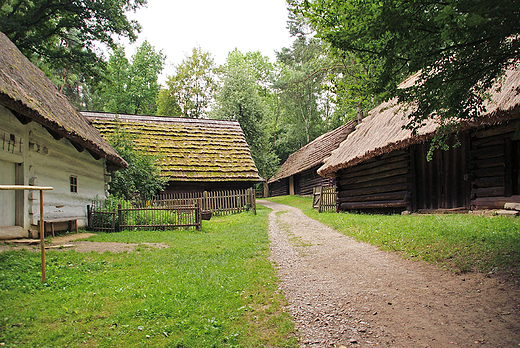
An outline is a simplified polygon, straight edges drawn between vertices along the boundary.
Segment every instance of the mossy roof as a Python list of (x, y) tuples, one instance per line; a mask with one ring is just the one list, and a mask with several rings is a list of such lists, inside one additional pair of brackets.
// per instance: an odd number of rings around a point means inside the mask
[(65, 96), (61, 94), (51, 80), (49, 80), (43, 72), (28, 60), (4, 34), (0, 32), (0, 103), (13, 111), (18, 118), (25, 123), (33, 121), (42, 125), (57, 139), (65, 137), (79, 150), (87, 149), (95, 158), (106, 158), (109, 168), (116, 169), (125, 167), (128, 165), (109, 144), (103, 139), (98, 130), (94, 128), (68, 100)]
[(161, 175), (167, 177), (172, 181), (262, 181), (253, 160), (243, 132), (238, 122), (201, 119), (193, 119), (132, 115), (119, 115), (108, 113), (82, 112), (101, 133), (107, 140), (114, 131), (118, 124), (129, 133), (134, 134), (137, 138), (135, 142), (138, 149), (156, 155), (160, 158)]

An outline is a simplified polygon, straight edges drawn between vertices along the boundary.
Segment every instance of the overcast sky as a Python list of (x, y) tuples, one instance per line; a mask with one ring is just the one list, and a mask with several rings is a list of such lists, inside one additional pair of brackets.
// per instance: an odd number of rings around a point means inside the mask
[(127, 58), (132, 56), (137, 48), (146, 38), (157, 51), (161, 50), (166, 56), (165, 68), (160, 79), (161, 83), (165, 81), (165, 76), (173, 74), (173, 65), (179, 65), (185, 57), (190, 54), (194, 47), (200, 47), (205, 51), (209, 51), (213, 56), (217, 64), (223, 64), (227, 57), (228, 52), (236, 48), (243, 52), (258, 51), (267, 56), (274, 62), (275, 58), (275, 50), (291, 46), (293, 39), (286, 28), (288, 13), (285, 0), (148, 0), (148, 6), (128, 15), (131, 19), (137, 19), (143, 28), (137, 43), (127, 47)]

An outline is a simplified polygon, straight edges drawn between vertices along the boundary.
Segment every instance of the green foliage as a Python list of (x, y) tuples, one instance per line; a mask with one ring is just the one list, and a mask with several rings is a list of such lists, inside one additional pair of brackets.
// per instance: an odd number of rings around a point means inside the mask
[(138, 197), (145, 200), (151, 198), (159, 191), (163, 190), (169, 179), (160, 176), (160, 170), (157, 164), (158, 159), (152, 155), (136, 150), (134, 144), (135, 138), (118, 125), (115, 131), (108, 140), (110, 144), (128, 164), (128, 168), (116, 171), (111, 173), (110, 193), (118, 198), (124, 198), (128, 200)]
[(259, 172), (262, 177), (268, 178), (274, 174), (278, 160), (275, 154), (271, 149), (268, 140), (268, 109), (266, 103), (266, 96), (270, 94), (265, 84), (273, 68), (269, 61), (258, 52), (243, 54), (236, 50), (229, 54), (226, 64), (223, 68), (223, 84), (216, 97), (216, 107), (212, 114), (213, 118), (238, 121), (241, 126), (250, 149), (252, 157)]
[[(40, 257), (38, 253), (14, 251), (0, 253), (0, 291), (2, 295), (0, 341), (7, 346), (70, 346), (98, 346), (129, 347), (138, 346), (171, 347), (298, 347), (289, 313), (284, 310), (285, 301), (277, 286), (276, 273), (268, 259), (269, 251), (267, 209), (259, 207), (257, 215), (247, 213), (215, 218), (205, 223), (203, 232), (185, 231), (128, 232), (101, 234), (88, 240), (102, 242), (139, 243), (134, 251), (122, 253), (81, 253), (67, 250), (47, 252), (47, 283), (43, 284), (39, 275)], [(165, 243), (169, 248), (156, 249), (143, 243)]]
[(168, 77), (166, 90), (161, 91), (160, 97), (157, 101), (157, 115), (162, 116), (178, 116), (190, 118), (200, 118), (205, 116), (206, 112), (214, 100), (214, 95), (218, 86), (218, 77), (219, 71), (214, 62), (214, 60), (209, 52), (204, 52), (200, 47), (192, 49), (192, 55), (183, 60), (182, 63), (176, 66), (176, 70), (174, 75)]
[(99, 44), (114, 48), (114, 36), (128, 37), (133, 42), (136, 38), (136, 34), (141, 28), (136, 21), (128, 19), (127, 13), (147, 4), (146, 0), (97, 1), (93, 0), (80, 1), (38, 0), (27, 1), (21, 0), (5, 0), (0, 2), (0, 29), (22, 52), (26, 56), (34, 62), (43, 62), (58, 71), (65, 68), (75, 74), (87, 71), (89, 76), (100, 76), (103, 65), (102, 57), (97, 54), (96, 48)]
[[(499, 81), (505, 69), (515, 67), (519, 61), (520, 40), (519, 29), (520, 13), (516, 1), (504, 0), (490, 2), (470, 0), (455, 0), (426, 2), (420, 1), (381, 1), (295, 0), (290, 2), (296, 12), (305, 17), (317, 31), (319, 36), (340, 50), (354, 53), (363, 63), (377, 68), (371, 81), (371, 89), (377, 93), (383, 93), (386, 98), (397, 96), (401, 102), (416, 105), (417, 109), (412, 114), (407, 127), (415, 131), (425, 119), (435, 116), (440, 117), (442, 125), (479, 116), (483, 111), (483, 103), (486, 99), (486, 91)], [(398, 85), (405, 77), (420, 71), (419, 80), (412, 87), (397, 89)]]
[(418, 215), (403, 216), (399, 215), (378, 215), (335, 213), (318, 213), (312, 206), (312, 198), (305, 197), (286, 196), (269, 199), (277, 202), (298, 207), (308, 216), (360, 241), (367, 242), (377, 246), (383, 250), (396, 251), (409, 258), (421, 260), (438, 265), (455, 272), (475, 271), (488, 273), (511, 272), (520, 275), (520, 220), (511, 218), (477, 216), (466, 214)]
[(130, 63), (126, 57), (124, 47), (117, 47), (110, 56), (107, 65), (107, 75), (105, 80), (100, 83), (99, 88), (99, 94), (101, 101), (105, 103), (103, 109), (107, 112), (130, 114), (155, 114), (156, 100), (159, 92), (160, 86), (157, 81), (159, 75), (163, 68), (165, 57), (161, 51), (155, 52), (154, 47), (150, 45), (146, 40), (137, 49)]

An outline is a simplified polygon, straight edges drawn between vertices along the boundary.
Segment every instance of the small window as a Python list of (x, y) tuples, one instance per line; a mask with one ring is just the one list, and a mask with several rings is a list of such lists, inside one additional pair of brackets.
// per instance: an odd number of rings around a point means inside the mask
[(78, 186), (77, 185), (77, 177), (75, 176), (70, 176), (70, 192), (75, 193), (77, 193)]

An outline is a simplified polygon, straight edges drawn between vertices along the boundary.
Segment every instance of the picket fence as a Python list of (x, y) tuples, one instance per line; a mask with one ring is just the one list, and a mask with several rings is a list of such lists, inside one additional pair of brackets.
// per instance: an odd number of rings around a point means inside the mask
[(233, 214), (248, 210), (252, 210), (256, 215), (255, 189), (246, 190), (236, 190), (209, 192), (169, 193), (162, 193), (150, 200), (135, 202), (126, 202), (117, 206), (108, 206), (105, 201), (95, 201), (87, 207), (88, 213), (88, 225), (90, 230), (110, 232), (119, 231), (126, 229), (145, 229), (152, 230), (172, 228), (188, 228), (193, 227), (200, 229), (202, 225), (202, 220), (209, 220), (211, 216)]
[(318, 209), (319, 214), (323, 211), (336, 212), (336, 187), (332, 186), (320, 186), (313, 188), (313, 208)]

